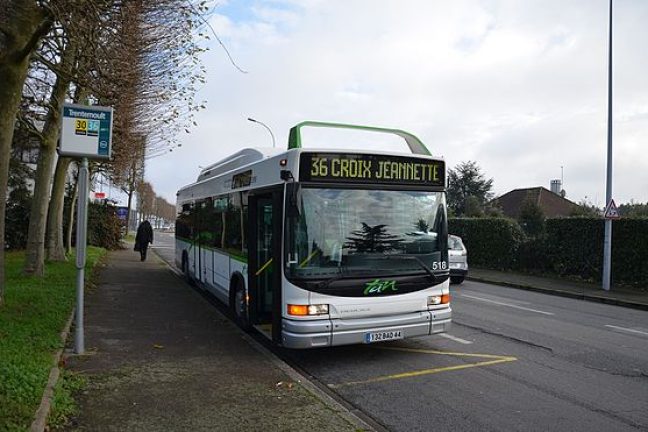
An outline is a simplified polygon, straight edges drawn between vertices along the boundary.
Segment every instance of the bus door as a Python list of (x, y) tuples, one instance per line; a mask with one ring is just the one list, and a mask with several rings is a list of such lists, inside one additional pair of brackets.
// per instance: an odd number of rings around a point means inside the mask
[(206, 281), (204, 275), (205, 270), (204, 241), (206, 220), (205, 222), (205, 213), (207, 204), (204, 200), (196, 203), (196, 207), (194, 224), (195, 228), (194, 241), (194, 276), (198, 281), (202, 282)]
[(281, 335), (281, 242), (283, 188), (279, 188), (266, 192), (258, 192), (249, 196), (250, 235), (248, 237), (249, 263), (248, 273), (249, 289), (249, 304), (248, 308), (251, 324), (275, 341), (280, 343)]

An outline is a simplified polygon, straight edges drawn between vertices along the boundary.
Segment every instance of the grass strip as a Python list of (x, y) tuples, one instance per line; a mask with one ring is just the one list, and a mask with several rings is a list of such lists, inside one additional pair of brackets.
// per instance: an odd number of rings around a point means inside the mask
[[(24, 259), (24, 252), (8, 252), (5, 256), (5, 269), (6, 279), (5, 302), (0, 309), (0, 431), (23, 431), (28, 429), (40, 402), (52, 365), (52, 355), (64, 344), (60, 339), (60, 334), (75, 303), (76, 273), (74, 258), (66, 262), (47, 263), (44, 278), (26, 276), (22, 274)], [(87, 247), (87, 275), (93, 275), (91, 270), (106, 252), (103, 248)]]

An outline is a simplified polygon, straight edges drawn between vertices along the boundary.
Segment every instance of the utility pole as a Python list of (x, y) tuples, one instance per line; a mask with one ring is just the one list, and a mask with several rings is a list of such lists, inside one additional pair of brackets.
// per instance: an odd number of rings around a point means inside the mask
[[(608, 71), (608, 123), (607, 146), (607, 170), (606, 193), (606, 209), (612, 201), (612, 57), (612, 10), (612, 0), (609, 1), (609, 48)], [(612, 238), (612, 220), (606, 217), (605, 222), (604, 247), (602, 288), (607, 291), (610, 291), (611, 273), (611, 260)]]

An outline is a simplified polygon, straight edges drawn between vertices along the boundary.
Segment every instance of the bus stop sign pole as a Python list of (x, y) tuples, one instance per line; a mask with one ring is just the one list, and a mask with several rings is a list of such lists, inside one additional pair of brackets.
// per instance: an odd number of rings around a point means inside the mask
[(84, 276), (86, 260), (87, 230), (88, 188), (89, 190), (88, 178), (89, 174), (88, 167), (88, 159), (83, 157), (79, 173), (79, 193), (77, 207), (76, 254), (77, 281), (76, 286), (76, 324), (75, 329), (74, 352), (77, 354), (83, 354), (85, 350), (84, 343)]

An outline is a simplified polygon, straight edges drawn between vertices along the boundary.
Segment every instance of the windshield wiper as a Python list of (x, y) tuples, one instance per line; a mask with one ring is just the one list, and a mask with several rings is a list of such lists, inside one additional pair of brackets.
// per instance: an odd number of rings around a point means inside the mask
[(417, 262), (422, 269), (428, 274), (430, 278), (434, 283), (438, 282), (438, 277), (421, 259), (416, 256), (412, 255), (385, 255), (378, 259), (384, 259), (391, 260), (395, 259), (400, 260), (413, 260)]
[(329, 285), (334, 282), (344, 277), (346, 275), (345, 274), (340, 267), (340, 272), (334, 276), (331, 277), (321, 282), (317, 285), (318, 289), (323, 289), (328, 288)]
[(352, 275), (347, 272), (343, 271), (341, 266), (339, 273), (321, 282), (317, 285), (318, 289), (323, 289), (328, 288), (330, 284), (334, 282), (343, 278), (347, 277), (351, 279), (356, 278), (360, 278), (372, 276), (374, 274), (370, 273), (354, 274)]

